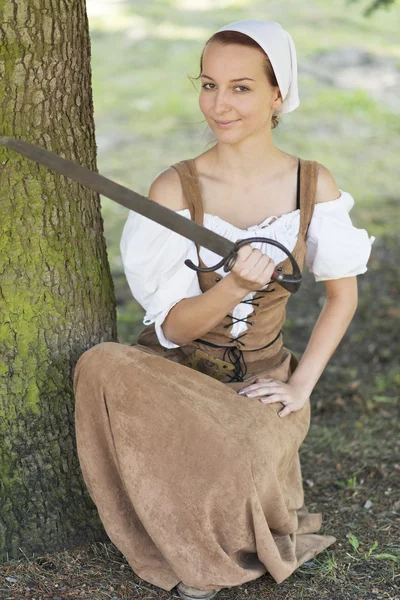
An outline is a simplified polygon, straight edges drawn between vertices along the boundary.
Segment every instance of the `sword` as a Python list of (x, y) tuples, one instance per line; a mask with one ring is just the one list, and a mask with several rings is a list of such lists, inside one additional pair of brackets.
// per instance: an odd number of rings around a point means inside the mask
[(74, 181), (148, 218), (223, 257), (221, 261), (212, 267), (201, 268), (197, 266), (190, 260), (185, 260), (185, 265), (194, 270), (204, 272), (210, 272), (222, 267), (225, 272), (231, 271), (235, 264), (239, 248), (252, 242), (263, 242), (278, 247), (287, 255), (292, 265), (293, 274), (284, 274), (279, 267), (272, 274), (271, 281), (275, 281), (291, 293), (295, 293), (299, 289), (302, 277), (300, 269), (292, 254), (280, 243), (269, 238), (255, 237), (238, 240), (235, 243), (164, 206), (159, 204), (140, 194), (70, 160), (64, 158), (53, 152), (26, 141), (9, 137), (0, 137), (0, 144), (24, 156), (29, 159), (57, 172)]

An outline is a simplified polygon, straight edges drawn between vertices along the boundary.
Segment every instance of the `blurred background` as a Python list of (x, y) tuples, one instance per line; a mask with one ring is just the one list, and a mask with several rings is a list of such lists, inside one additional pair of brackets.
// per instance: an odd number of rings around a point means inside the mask
[[(317, 0), (263, 0), (87, 0), (92, 47), (92, 71), (99, 172), (145, 195), (154, 177), (161, 171), (177, 161), (196, 156), (205, 150), (210, 137), (198, 106), (198, 93), (188, 76), (198, 76), (200, 53), (208, 37), (223, 25), (239, 19), (256, 19), (277, 21), (292, 34), (297, 50), (299, 68), (300, 108), (282, 118), (279, 126), (273, 133), (276, 144), (286, 152), (324, 164), (331, 170), (340, 188), (351, 193), (357, 202), (351, 213), (353, 223), (378, 238), (373, 247), (379, 249), (381, 238), (395, 236), (399, 226), (399, 199), (398, 166), (400, 151), (400, 48), (399, 44), (400, 18), (398, 8), (381, 9), (366, 17), (363, 12), (373, 1)], [(133, 299), (123, 272), (119, 243), (128, 210), (102, 197), (102, 211), (109, 258), (116, 290), (119, 342), (133, 344), (142, 326), (143, 311)]]

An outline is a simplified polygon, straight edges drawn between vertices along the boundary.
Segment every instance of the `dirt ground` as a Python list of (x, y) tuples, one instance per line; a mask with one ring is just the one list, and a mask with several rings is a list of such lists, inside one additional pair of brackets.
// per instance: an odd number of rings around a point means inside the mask
[[(400, 379), (399, 359), (400, 353), (400, 268), (398, 262), (400, 242), (392, 237), (376, 240), (367, 275), (359, 276), (359, 309), (347, 333), (315, 389), (312, 399), (313, 411), (311, 429), (301, 449), (302, 466), (307, 505), (310, 510), (323, 513), (323, 532), (335, 535), (338, 542), (299, 569), (287, 580), (278, 586), (268, 574), (245, 585), (222, 590), (218, 596), (222, 600), (326, 600), (400, 600), (400, 492), (400, 444), (398, 410)], [(138, 578), (120, 553), (109, 543), (99, 543), (57, 554), (29, 557), (0, 565), (0, 600), (62, 600), (66, 599), (103, 600), (163, 600), (179, 598), (175, 589), (168, 593)], [(286, 345), (299, 354), (303, 351), (324, 298), (324, 284), (315, 285), (308, 275), (298, 294), (290, 300), (285, 331)]]

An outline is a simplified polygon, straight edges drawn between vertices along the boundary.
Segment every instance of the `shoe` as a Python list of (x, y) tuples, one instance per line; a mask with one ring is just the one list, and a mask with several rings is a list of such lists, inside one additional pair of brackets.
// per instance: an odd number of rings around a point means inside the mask
[(202, 590), (185, 585), (183, 582), (177, 583), (177, 590), (180, 597), (184, 600), (209, 600), (213, 598), (218, 594), (219, 590)]

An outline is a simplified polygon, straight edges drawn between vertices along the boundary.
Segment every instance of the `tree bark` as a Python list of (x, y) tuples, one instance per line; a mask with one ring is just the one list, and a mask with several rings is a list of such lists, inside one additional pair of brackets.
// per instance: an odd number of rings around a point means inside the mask
[[(27, 555), (60, 550), (83, 542), (107, 539), (82, 479), (76, 452), (74, 426), (73, 369), (80, 355), (91, 346), (104, 341), (117, 341), (114, 289), (108, 262), (98, 195), (0, 146), (0, 559), (21, 558), (21, 550)], [(84, 0), (0, 0), (0, 135), (26, 139), (96, 171), (96, 151), (91, 84), (90, 41)]]

